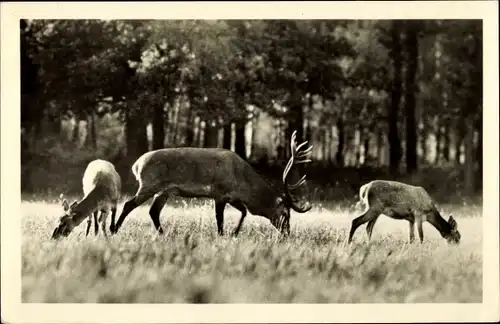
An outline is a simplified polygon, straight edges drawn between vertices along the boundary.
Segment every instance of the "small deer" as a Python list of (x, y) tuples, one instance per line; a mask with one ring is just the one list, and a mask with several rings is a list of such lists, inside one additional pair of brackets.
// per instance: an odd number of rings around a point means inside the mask
[[(62, 203), (64, 211), (64, 215), (59, 220), (59, 224), (54, 231), (52, 235), (52, 239), (57, 239), (62, 236), (67, 237), (84, 219), (88, 217), (88, 222), (86, 232), (88, 237), (93, 215), (95, 228), (95, 234), (97, 237), (99, 229), (98, 223), (100, 223), (105, 236), (107, 236), (106, 227), (106, 218), (111, 211), (111, 227), (115, 222), (116, 209), (121, 189), (121, 179), (112, 163), (107, 161), (98, 159), (89, 163), (86, 169), (82, 180), (84, 197), (80, 202), (74, 201), (70, 206), (64, 198)], [(101, 212), (99, 219), (98, 212)]]
[(139, 157), (132, 167), (132, 171), (140, 185), (134, 197), (126, 202), (114, 228), (110, 229), (113, 234), (117, 233), (129, 213), (152, 197), (154, 197), (149, 213), (154, 226), (159, 234), (163, 233), (159, 218), (160, 212), (170, 195), (175, 195), (187, 198), (212, 198), (215, 202), (215, 212), (218, 234), (223, 235), (224, 210), (227, 203), (241, 212), (241, 217), (236, 228), (232, 234), (237, 237), (248, 211), (254, 215), (262, 216), (270, 220), (271, 224), (285, 234), (289, 234), (290, 228), (289, 221), (291, 208), (299, 213), (305, 213), (311, 209), (309, 202), (299, 204), (294, 191), (306, 183), (306, 175), (302, 176), (295, 184), (288, 184), (288, 176), (291, 169), (298, 164), (312, 162), (308, 157), (311, 153), (312, 147), (303, 149), (307, 142), (297, 145), (295, 131), (291, 138), (291, 156), (283, 172), (283, 187), (276, 188), (254, 170), (249, 163), (230, 150), (218, 148), (196, 148), (190, 147), (162, 149), (148, 152)]
[(414, 242), (414, 224), (417, 223), (418, 233), (422, 243), (424, 238), (422, 226), (423, 222), (426, 221), (433, 225), (440, 233), (442, 237), (446, 239), (448, 243), (460, 243), (461, 236), (457, 228), (457, 223), (450, 213), (448, 221), (442, 218), (433, 201), (425, 189), (421, 187), (394, 181), (376, 180), (368, 183), (360, 187), (359, 192), (359, 201), (357, 207), (364, 203), (366, 209), (362, 215), (353, 220), (349, 236), (349, 243), (351, 243), (353, 235), (357, 228), (368, 221), (366, 229), (369, 239), (371, 239), (373, 228), (379, 215), (383, 214), (394, 219), (403, 219), (409, 221), (410, 237), (410, 242)]

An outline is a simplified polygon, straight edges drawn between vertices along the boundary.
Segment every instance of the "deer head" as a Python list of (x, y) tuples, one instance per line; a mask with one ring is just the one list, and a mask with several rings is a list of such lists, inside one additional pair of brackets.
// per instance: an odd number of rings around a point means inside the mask
[(310, 146), (306, 149), (303, 148), (307, 143), (307, 141), (297, 145), (296, 138), (296, 131), (294, 131), (291, 137), (290, 146), (291, 152), (291, 156), (284, 170), (282, 179), (284, 187), (284, 191), (283, 195), (278, 197), (276, 201), (275, 215), (270, 219), (271, 223), (282, 232), (289, 234), (290, 230), (290, 226), (289, 222), (290, 216), (290, 208), (299, 213), (304, 213), (310, 210), (312, 207), (309, 202), (305, 202), (303, 205), (299, 205), (299, 200), (293, 193), (294, 191), (302, 186), (306, 183), (306, 175), (304, 175), (294, 184), (290, 184), (288, 181), (288, 177), (291, 170), (294, 165), (302, 164), (312, 162), (309, 157), (312, 152), (312, 146)]
[(79, 204), (75, 200), (70, 206), (65, 198), (62, 202), (63, 209), (65, 214), (59, 218), (59, 223), (55, 230), (54, 230), (52, 235), (52, 239), (57, 239), (62, 236), (67, 237), (71, 232), (77, 225), (74, 219), (76, 212), (75, 207)]
[(457, 223), (451, 214), (450, 213), (449, 217), (448, 221), (447, 221), (451, 228), (451, 229), (450, 233), (445, 236), (445, 240), (446, 239), (448, 243), (458, 244), (460, 242), (461, 236), (461, 235), (458, 230), (458, 226)]

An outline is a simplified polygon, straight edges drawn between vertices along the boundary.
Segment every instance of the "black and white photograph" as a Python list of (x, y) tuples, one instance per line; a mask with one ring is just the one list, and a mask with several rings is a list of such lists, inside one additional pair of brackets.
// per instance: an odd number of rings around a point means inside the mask
[[(8, 20), (8, 39), (2, 22), (2, 204), (2, 264), (2, 296), (9, 274), (19, 278), (18, 287), (11, 283), (17, 307), (61, 307), (45, 321), (113, 322), (126, 320), (125, 313), (152, 303), (157, 316), (143, 309), (130, 322), (198, 322), (211, 321), (256, 322), (324, 320), (333, 321), (388, 321), (498, 320), (498, 221), (498, 13), (498, 4), (488, 1), (461, 1), (456, 18), (435, 0), (420, 4), (425, 7), (439, 6), (440, 13), (403, 11), (405, 3), (395, 1), (388, 17), (383, 8), (391, 3), (369, 4), (355, 1), (309, 5), (292, 1), (272, 9), (271, 3), (248, 3), (238, 11), (238, 2), (177, 4), (197, 14), (175, 16), (174, 4), (113, 3), (108, 11), (96, 4), (32, 4), (1, 6), (16, 13)], [(2, 304), (2, 319), (10, 323), (42, 321), (34, 313), (8, 310)], [(394, 311), (391, 306), (434, 306), (433, 311)], [(211, 317), (202, 317), (195, 304), (216, 304)], [(294, 318), (301, 305), (314, 307)], [(182, 307), (181, 315), (169, 315), (180, 303)], [(76, 312), (61, 314), (68, 303)], [(232, 305), (253, 305), (249, 312)], [(293, 13), (280, 16), (287, 5)], [(375, 8), (382, 12), (381, 17), (369, 12)], [(253, 16), (245, 11), (255, 5)], [(478, 14), (470, 13), (476, 2)], [(476, 313), (465, 310), (474, 305)]]

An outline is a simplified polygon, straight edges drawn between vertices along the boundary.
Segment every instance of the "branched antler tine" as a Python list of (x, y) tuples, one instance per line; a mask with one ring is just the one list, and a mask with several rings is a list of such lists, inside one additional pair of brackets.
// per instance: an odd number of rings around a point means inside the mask
[(283, 183), (286, 183), (286, 178), (291, 167), (293, 163), (293, 158), (291, 158), (288, 162), (284, 170), (283, 175)]
[(308, 148), (300, 152), (302, 154), (308, 154), (312, 152), (313, 145), (310, 145)]
[(303, 154), (305, 155), (296, 156), (296, 160), (295, 158), (296, 161), (307, 159), (309, 158), (310, 154)]
[(303, 181), (300, 181), (294, 184), (290, 185), (288, 185), (288, 189), (291, 191), (296, 189), (302, 185), (307, 181), (305, 180), (301, 180)]
[(302, 143), (295, 148), (295, 152), (299, 152), (302, 147), (308, 143), (308, 141), (306, 141)]
[(295, 140), (295, 135), (293, 135), (291, 139), (290, 146), (292, 158), (297, 150), (296, 145), (297, 147), (296, 138)]
[(301, 152), (295, 156), (297, 157), (295, 158), (299, 158), (298, 159), (306, 157), (311, 155), (312, 151), (313, 150), (307, 149), (309, 150)]
[(305, 152), (307, 153), (303, 153), (297, 156), (294, 162), (294, 164), (305, 163), (313, 162), (312, 161), (310, 158), (311, 152)]
[(283, 175), (283, 183), (286, 183), (286, 178), (294, 162), (296, 147), (295, 149), (296, 143), (295, 139), (296, 135), (296, 131), (297, 133), (296, 129), (292, 134), (291, 138), (290, 143), (291, 156), (284, 170)]
[(302, 185), (306, 182), (306, 175), (305, 175), (298, 181), (297, 182), (297, 183), (289, 185), (288, 186), (289, 189), (292, 190), (296, 189)]
[(301, 164), (313, 162), (312, 161), (311, 159), (307, 159), (305, 160), (295, 160), (294, 162), (295, 166), (297, 164)]

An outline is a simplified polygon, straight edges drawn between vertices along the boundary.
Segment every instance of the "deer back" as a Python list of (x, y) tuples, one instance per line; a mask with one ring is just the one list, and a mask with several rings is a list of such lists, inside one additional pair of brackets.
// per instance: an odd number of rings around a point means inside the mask
[(389, 209), (394, 213), (403, 215), (411, 211), (428, 211), (434, 209), (434, 205), (432, 200), (426, 191), (421, 187), (414, 186), (394, 181), (376, 180), (369, 183), (367, 188), (365, 190), (364, 194), (370, 206), (375, 206), (381, 209)]
[(82, 179), (83, 191), (84, 195), (87, 196), (94, 190), (98, 190), (102, 200), (116, 201), (119, 199), (121, 190), (121, 179), (113, 164), (104, 160), (95, 160), (88, 164)]
[(264, 179), (258, 174), (253, 169), (246, 161), (230, 150), (213, 148), (195, 148), (186, 147), (182, 148), (170, 148), (153, 151), (146, 153), (137, 160), (132, 169), (141, 186), (147, 188), (152, 191), (159, 192), (163, 190), (175, 190), (177, 194), (187, 197), (207, 197), (216, 199), (226, 197), (239, 200), (250, 205), (254, 205), (254, 199), (271, 194), (272, 190)]

